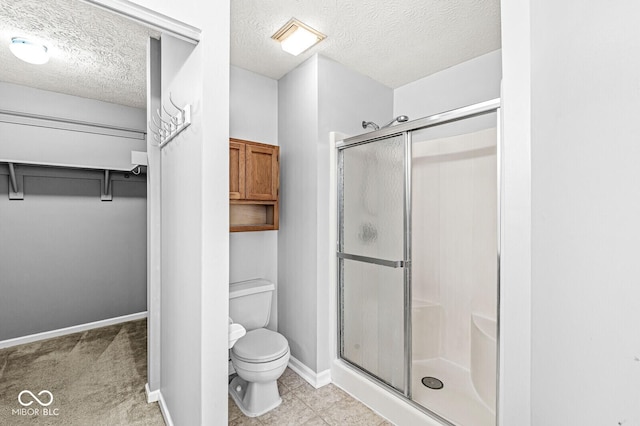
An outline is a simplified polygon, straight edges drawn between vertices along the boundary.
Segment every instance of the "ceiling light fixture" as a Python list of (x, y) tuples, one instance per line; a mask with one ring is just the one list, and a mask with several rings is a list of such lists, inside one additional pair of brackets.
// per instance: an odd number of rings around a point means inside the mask
[(323, 34), (294, 18), (293, 18), (289, 21), (273, 35), (272, 38), (280, 43), (283, 50), (295, 56), (296, 56), (305, 51), (327, 37)]
[(49, 55), (47, 47), (41, 44), (33, 42), (27, 39), (19, 37), (13, 37), (9, 46), (12, 53), (18, 58), (26, 62), (39, 65), (44, 64), (49, 61)]

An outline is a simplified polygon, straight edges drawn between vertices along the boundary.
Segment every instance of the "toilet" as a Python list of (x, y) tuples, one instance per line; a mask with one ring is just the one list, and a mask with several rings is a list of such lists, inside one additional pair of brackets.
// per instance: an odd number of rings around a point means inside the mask
[(282, 401), (277, 386), (277, 380), (286, 369), (290, 355), (289, 346), (285, 337), (278, 333), (265, 328), (269, 321), (271, 308), (272, 296), (276, 286), (272, 283), (261, 278), (230, 284), (229, 299), (229, 316), (232, 321), (243, 326), (247, 333), (237, 341), (230, 351), (231, 362), (238, 375), (229, 383), (229, 393), (242, 412), (249, 417), (259, 416), (279, 406)]

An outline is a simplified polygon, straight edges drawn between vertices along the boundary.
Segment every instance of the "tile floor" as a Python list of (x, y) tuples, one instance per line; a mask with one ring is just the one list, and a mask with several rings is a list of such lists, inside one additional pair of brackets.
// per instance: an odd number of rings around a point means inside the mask
[(247, 418), (238, 408), (229, 396), (229, 425), (236, 426), (270, 425), (287, 426), (325, 426), (329, 425), (344, 426), (387, 426), (392, 425), (367, 407), (337, 387), (332, 384), (316, 389), (310, 385), (288, 367), (278, 381), (279, 389), (283, 402), (279, 407), (261, 416), (253, 418)]

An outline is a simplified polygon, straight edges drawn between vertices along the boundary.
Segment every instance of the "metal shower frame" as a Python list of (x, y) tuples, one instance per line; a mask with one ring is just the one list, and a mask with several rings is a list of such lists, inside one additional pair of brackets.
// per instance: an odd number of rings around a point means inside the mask
[[(411, 210), (412, 180), (412, 132), (418, 130), (463, 120), (495, 112), (497, 116), (497, 141), (496, 145), (497, 167), (497, 294), (498, 311), (500, 306), (500, 264), (501, 242), (501, 118), (500, 114), (501, 102), (499, 98), (452, 110), (345, 139), (336, 143), (337, 157), (337, 214), (338, 220), (336, 256), (338, 261), (337, 273), (338, 290), (337, 299), (337, 337), (338, 359), (373, 381), (403, 398), (412, 405), (444, 424), (456, 426), (436, 413), (412, 400), (411, 377), (412, 345), (411, 302), (411, 228), (412, 214)], [(404, 192), (403, 196), (404, 220), (404, 259), (398, 260), (378, 259), (344, 252), (344, 150), (353, 147), (399, 136), (404, 137)], [(395, 268), (404, 267), (404, 386), (402, 391), (362, 367), (343, 358), (344, 350), (343, 323), (344, 259), (352, 260)], [(496, 390), (499, 391), (499, 350), (497, 350), (496, 369)], [(500, 341), (500, 324), (498, 313), (496, 346)]]

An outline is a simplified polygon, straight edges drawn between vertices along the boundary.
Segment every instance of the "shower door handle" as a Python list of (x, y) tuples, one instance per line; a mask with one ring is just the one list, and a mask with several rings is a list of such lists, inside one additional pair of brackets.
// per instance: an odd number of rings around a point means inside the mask
[(341, 252), (337, 252), (337, 257), (343, 259), (353, 260), (362, 262), (375, 264), (389, 267), (394, 268), (401, 268), (405, 266), (407, 262), (403, 260), (394, 261), (357, 255), (350, 254)]

